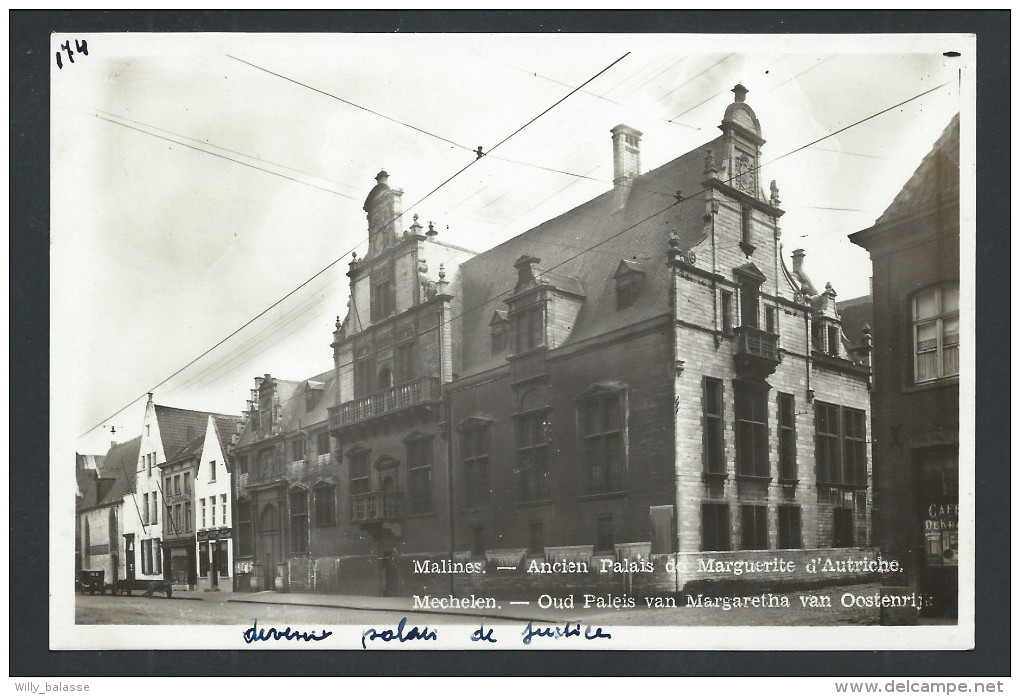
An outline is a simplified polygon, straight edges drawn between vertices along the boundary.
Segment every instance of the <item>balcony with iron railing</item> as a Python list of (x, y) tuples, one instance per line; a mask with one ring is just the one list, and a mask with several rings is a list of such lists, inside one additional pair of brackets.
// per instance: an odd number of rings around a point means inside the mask
[(441, 387), (439, 378), (434, 376), (423, 377), (370, 394), (344, 403), (337, 407), (330, 407), (329, 412), (330, 429), (335, 430), (340, 428), (427, 402), (437, 401), (441, 400)]
[(734, 358), (739, 373), (748, 373), (760, 376), (766, 377), (774, 372), (781, 359), (779, 348), (779, 336), (756, 327), (748, 326), (741, 326), (734, 329), (736, 339), (734, 353)]
[(366, 524), (399, 521), (403, 515), (403, 493), (398, 491), (380, 491), (368, 493), (351, 495), (351, 506), (352, 522), (360, 524)]

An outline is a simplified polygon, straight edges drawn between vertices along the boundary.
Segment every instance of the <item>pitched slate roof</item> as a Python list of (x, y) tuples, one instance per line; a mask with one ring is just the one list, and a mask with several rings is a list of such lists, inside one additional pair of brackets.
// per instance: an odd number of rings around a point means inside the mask
[[(226, 455), (228, 447), (231, 445), (232, 437), (237, 430), (237, 426), (244, 422), (244, 418), (239, 416), (213, 415), (214, 425), (222, 452)], [(229, 456), (225, 461), (229, 471)]]
[(915, 215), (958, 200), (959, 194), (959, 178), (960, 122), (958, 113), (951, 121), (933, 147), (888, 207), (876, 221), (876, 225)]
[[(134, 490), (141, 436), (124, 443), (113, 444), (96, 471), (83, 494), (82, 508), (93, 507), (112, 503), (117, 501)], [(102, 486), (100, 480), (105, 480)]]
[(842, 324), (842, 331), (849, 341), (852, 347), (860, 347), (863, 334), (863, 327), (866, 322), (870, 326), (873, 321), (873, 304), (872, 295), (868, 295), (843, 301), (837, 303), (837, 308), (839, 312)]
[(140, 448), (141, 437), (139, 436), (127, 442), (112, 446), (106, 455), (100, 472), (102, 477), (116, 478), (114, 485), (104, 498), (108, 501), (113, 501), (134, 490), (134, 486)]
[(79, 505), (83, 503), (87, 499), (90, 492), (95, 483), (97, 476), (96, 470), (92, 469), (76, 468), (76, 498), (81, 499)]
[[(505, 300), (517, 282), (516, 261), (525, 253), (540, 258), (539, 267), (578, 284), (586, 298), (565, 345), (668, 313), (669, 275), (667, 266), (669, 233), (676, 231), (681, 249), (693, 249), (706, 238), (703, 222), (704, 202), (699, 193), (703, 187), (706, 153), (712, 149), (716, 163), (723, 161), (722, 136), (662, 166), (630, 180), (625, 203), (620, 207), (618, 191), (612, 190), (466, 261), (461, 264), (463, 303), (463, 374), (468, 375), (505, 364), (505, 355), (492, 355), (489, 343), (489, 323), (495, 311), (506, 309)], [(641, 291), (626, 312), (616, 312), (614, 275), (622, 260), (637, 262), (647, 274)], [(676, 192), (692, 197), (676, 205)]]
[(198, 437), (204, 437), (209, 415), (222, 415), (165, 406), (156, 404), (155, 411), (163, 446), (163, 451), (168, 461), (178, 458), (182, 449)]
[[(282, 404), (283, 410), (282, 424), (284, 432), (292, 432), (328, 421), (328, 408), (335, 405), (336, 389), (335, 371), (331, 370), (298, 383), (293, 398)], [(309, 383), (323, 386), (319, 391), (319, 395), (312, 409), (306, 409), (306, 388)]]
[(76, 469), (87, 469), (96, 470), (102, 465), (105, 455), (76, 453)]
[(200, 457), (205, 444), (205, 430), (202, 434), (189, 441), (181, 448), (167, 457), (167, 463), (171, 463), (180, 461), (195, 457)]

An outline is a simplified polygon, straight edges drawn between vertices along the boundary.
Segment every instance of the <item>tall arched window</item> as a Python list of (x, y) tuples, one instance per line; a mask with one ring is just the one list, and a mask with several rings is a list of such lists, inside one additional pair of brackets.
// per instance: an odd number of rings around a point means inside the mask
[(109, 513), (109, 554), (118, 555), (119, 543), (119, 529), (117, 509), (115, 508), (110, 508)]

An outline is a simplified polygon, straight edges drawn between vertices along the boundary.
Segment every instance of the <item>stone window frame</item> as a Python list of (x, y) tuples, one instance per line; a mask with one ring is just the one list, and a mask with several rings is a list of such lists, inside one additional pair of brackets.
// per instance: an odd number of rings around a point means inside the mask
[(491, 503), (491, 487), (489, 481), (491, 458), (491, 421), (480, 419), (469, 419), (458, 427), (460, 434), (460, 459), (463, 465), (465, 482), (464, 493), (465, 508), (472, 509), (484, 507)]
[[(289, 528), (289, 549), (291, 554), (305, 554), (309, 552), (309, 536), (310, 525), (308, 488), (301, 486), (295, 486), (290, 488), (287, 495)], [(299, 503), (295, 508), (295, 500)], [(300, 506), (303, 501), (303, 510)]]
[(867, 415), (866, 410), (815, 400), (816, 465), (816, 481), (818, 485), (827, 485), (863, 488), (868, 487), (867, 456)]
[[(407, 501), (409, 514), (428, 514), (434, 512), (433, 487), (433, 436), (424, 435), (415, 433), (404, 439), (408, 471), (407, 480)], [(424, 455), (424, 460), (419, 462), (417, 453), (419, 449)], [(425, 486), (420, 485), (422, 477), (427, 482)]]
[[(629, 470), (629, 432), (628, 393), (626, 385), (618, 384), (596, 384), (575, 398), (575, 405), (581, 460), (584, 464), (585, 495), (621, 493), (626, 491), (627, 474)], [(588, 455), (593, 445), (604, 456), (607, 450), (605, 445), (612, 436), (618, 440), (617, 461), (615, 470), (609, 468), (602, 474), (606, 484), (600, 488), (594, 485), (593, 474), (593, 463)], [(588, 407), (594, 403), (599, 405), (598, 415), (600, 422), (598, 431), (592, 431), (588, 420), (589, 414)], [(617, 422), (615, 428), (610, 428), (606, 419), (608, 412), (605, 405), (614, 401), (617, 406)]]
[(351, 496), (370, 493), (372, 489), (371, 484), (370, 449), (357, 447), (350, 450), (346, 453), (349, 466), (348, 475)]
[(550, 499), (551, 489), (549, 482), (551, 467), (549, 452), (552, 439), (551, 407), (545, 406), (513, 415), (515, 458), (514, 472), (517, 483), (517, 494), (519, 502), (536, 502)]
[[(725, 387), (722, 379), (708, 376), (704, 376), (702, 382), (702, 437), (703, 473), (712, 476), (727, 476), (727, 464), (725, 454)], [(718, 405), (718, 413), (709, 410), (711, 401), (716, 401)], [(714, 397), (710, 390), (718, 390)]]
[(731, 551), (731, 535), (730, 506), (728, 502), (703, 502), (701, 506), (701, 551)]
[(323, 480), (316, 483), (312, 489), (313, 496), (314, 519), (314, 527), (328, 527), (337, 525), (337, 515), (336, 484)]
[(253, 512), (253, 504), (251, 500), (245, 497), (239, 497), (236, 502), (237, 530), (237, 555), (243, 557), (250, 557), (254, 555), (254, 535)]
[(734, 398), (735, 468), (737, 478), (751, 478), (761, 480), (771, 480), (771, 469), (768, 418), (768, 386), (747, 383), (735, 380), (733, 384)]
[(796, 399), (793, 393), (777, 392), (777, 421), (778, 463), (778, 476), (780, 482), (794, 483), (798, 481), (796, 421)]
[(802, 510), (800, 505), (777, 505), (777, 549), (799, 549), (803, 548)]
[(768, 509), (767, 505), (760, 503), (741, 504), (741, 550), (769, 550), (769, 530)]

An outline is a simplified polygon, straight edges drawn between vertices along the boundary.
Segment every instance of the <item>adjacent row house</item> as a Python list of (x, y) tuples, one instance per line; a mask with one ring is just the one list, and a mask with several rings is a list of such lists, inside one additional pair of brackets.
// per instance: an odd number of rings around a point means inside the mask
[[(205, 451), (214, 452), (225, 467), (226, 456), (222, 453), (231, 443), (222, 439), (239, 428), (243, 418), (177, 408), (155, 404), (151, 392), (146, 405), (136, 459), (131, 466), (133, 484), (125, 494), (125, 512), (122, 528), (124, 540), (124, 580), (172, 580), (177, 590), (198, 588), (199, 548), (195, 516), (197, 479)], [(223, 495), (224, 491), (217, 487), (216, 496)], [(211, 432), (217, 436), (211, 440), (206, 435)], [(222, 485), (229, 491), (229, 480)]]
[(885, 553), (904, 562), (906, 573), (884, 579), (891, 585), (908, 584), (934, 600), (923, 611), (929, 616), (952, 619), (958, 617), (960, 544), (959, 539), (960, 472), (959, 466), (961, 310), (960, 259), (960, 122), (958, 114), (874, 225), (850, 236), (850, 241), (870, 251), (873, 267), (873, 293), (876, 309), (874, 320), (874, 372), (876, 384), (873, 409), (876, 525)]
[(123, 534), (125, 522), (133, 513), (131, 491), (135, 482), (135, 467), (140, 445), (140, 437), (124, 443), (113, 443), (105, 456), (77, 455), (76, 533), (76, 571), (103, 571), (104, 583), (111, 584), (133, 572), (133, 540)]

